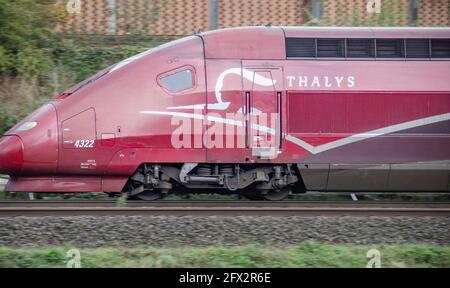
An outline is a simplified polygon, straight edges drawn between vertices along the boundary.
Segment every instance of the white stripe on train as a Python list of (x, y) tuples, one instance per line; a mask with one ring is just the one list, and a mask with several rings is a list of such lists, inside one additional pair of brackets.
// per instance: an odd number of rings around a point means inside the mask
[[(286, 140), (291, 142), (299, 146), (313, 154), (317, 154), (329, 150), (353, 143), (372, 138), (388, 134), (413, 128), (427, 125), (450, 120), (450, 113), (443, 114), (432, 116), (388, 126), (381, 128), (361, 133), (320, 145), (314, 146), (300, 139), (288, 134), (284, 134)], [(214, 116), (206, 115), (181, 112), (157, 111), (140, 111), (141, 114), (176, 116), (192, 119), (205, 120), (239, 127), (243, 127), (244, 123), (241, 121)], [(275, 130), (269, 127), (258, 125), (254, 125), (252, 129), (275, 135)]]

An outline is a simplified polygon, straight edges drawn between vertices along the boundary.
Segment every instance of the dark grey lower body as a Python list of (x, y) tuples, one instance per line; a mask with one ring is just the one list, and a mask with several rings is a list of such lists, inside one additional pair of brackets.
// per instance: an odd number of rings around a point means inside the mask
[(439, 123), (433, 124), (403, 131), (399, 133), (380, 136), (357, 142), (314, 155), (309, 155), (298, 164), (299, 169), (307, 190), (320, 191), (370, 191), (443, 192), (450, 191), (450, 120)]

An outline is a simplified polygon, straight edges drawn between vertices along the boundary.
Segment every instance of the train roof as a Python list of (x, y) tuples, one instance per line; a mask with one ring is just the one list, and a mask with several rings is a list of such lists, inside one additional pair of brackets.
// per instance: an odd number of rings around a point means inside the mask
[(255, 26), (253, 27), (247, 27), (229, 28), (210, 31), (198, 34), (202, 37), (205, 44), (205, 57), (211, 59), (265, 59), (270, 60), (281, 59), (285, 59), (285, 38), (381, 38), (404, 39), (450, 39), (450, 28), (444, 27), (312, 27), (308, 26), (303, 27), (261, 26)]
[(444, 27), (280, 27), (284, 32), (287, 37), (321, 37), (328, 38), (326, 37), (349, 38), (362, 38), (360, 37), (368, 38), (450, 38), (450, 28)]
[(338, 37), (353, 38), (360, 37), (373, 38), (377, 37), (390, 38), (394, 37), (399, 38), (450, 38), (450, 27), (335, 27), (313, 26), (248, 26), (246, 27), (241, 27), (227, 28), (209, 31), (199, 34), (205, 37), (212, 35), (226, 33), (246, 33), (251, 32), (256, 33), (267, 32), (271, 30), (277, 30), (284, 33), (286, 37)]

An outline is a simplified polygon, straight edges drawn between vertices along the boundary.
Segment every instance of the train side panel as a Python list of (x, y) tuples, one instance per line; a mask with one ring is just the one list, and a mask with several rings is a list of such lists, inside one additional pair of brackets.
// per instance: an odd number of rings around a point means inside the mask
[(288, 131), (292, 156), (305, 155), (298, 162), (306, 184), (313, 189), (340, 191), (348, 190), (371, 191), (446, 191), (448, 187), (450, 163), (450, 84), (447, 79), (450, 68), (449, 61), (308, 61), (288, 60), (285, 67), (288, 99)]

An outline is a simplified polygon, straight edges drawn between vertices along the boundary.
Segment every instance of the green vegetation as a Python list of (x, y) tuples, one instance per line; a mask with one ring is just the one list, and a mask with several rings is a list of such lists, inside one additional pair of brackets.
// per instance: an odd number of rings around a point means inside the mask
[[(345, 7), (341, 5), (336, 5), (336, 14), (329, 15), (326, 10), (320, 19), (314, 18), (310, 11), (310, 7), (302, 11), (308, 20), (307, 25), (316, 26), (356, 26), (375, 27), (377, 26), (382, 27), (407, 25), (408, 19), (408, 11), (405, 10), (405, 7), (401, 1), (393, 0), (383, 0), (380, 13), (375, 13), (368, 15), (366, 9), (366, 5), (358, 6), (357, 5), (351, 10), (345, 10)], [(327, 6), (327, 2), (331, 0), (324, 0), (324, 6)], [(334, 15), (339, 15), (342, 17), (337, 17)], [(416, 25), (416, 22), (411, 24)]]
[[(155, 248), (139, 247), (130, 249), (126, 248), (109, 248), (81, 249), (81, 267), (87, 267), (201, 267), (242, 267), (246, 268), (255, 267), (366, 267), (368, 260), (366, 254), (368, 250), (374, 248), (379, 250), (381, 254), (381, 267), (450, 267), (450, 246), (442, 246), (421, 244), (405, 245), (361, 246), (322, 244), (314, 242), (306, 242), (300, 245), (284, 249), (251, 245), (239, 247), (210, 247), (200, 248), (192, 247), (166, 248)], [(0, 267), (65, 267), (68, 260), (66, 254), (72, 247), (57, 247), (59, 248), (41, 249), (37, 248), (25, 249), (0, 248)]]
[(53, 17), (49, 17), (50, 1), (40, 0), (24, 0), (18, 1), (0, 0), (0, 71), (15, 74), (26, 74), (30, 76), (37, 74), (40, 69), (44, 69), (47, 65), (49, 60), (49, 56), (43, 48), (51, 47), (54, 33), (49, 27), (55, 24), (58, 18)]
[(119, 207), (126, 207), (127, 203), (128, 194), (124, 193), (122, 195), (116, 198), (116, 206)]
[[(357, 197), (359, 201), (394, 201), (417, 202), (450, 201), (450, 195), (447, 193), (390, 193), (383, 192), (379, 193), (358, 193)], [(34, 198), (40, 200), (115, 200), (118, 207), (126, 207), (127, 203), (127, 196), (124, 194), (113, 197), (101, 192), (95, 193), (34, 193)], [(248, 201), (248, 199), (237, 194), (170, 194), (163, 199), (169, 201), (209, 201), (213, 200), (230, 201)], [(320, 193), (311, 193), (291, 194), (287, 200), (290, 201), (351, 201), (351, 196), (347, 193), (330, 193), (322, 192)], [(29, 200), (29, 193), (15, 193), (1, 192), (3, 186), (0, 186), (0, 200)]]

